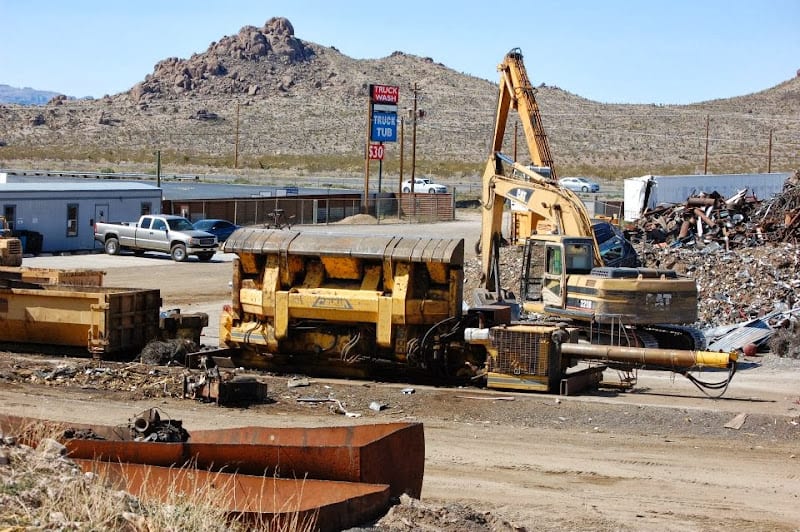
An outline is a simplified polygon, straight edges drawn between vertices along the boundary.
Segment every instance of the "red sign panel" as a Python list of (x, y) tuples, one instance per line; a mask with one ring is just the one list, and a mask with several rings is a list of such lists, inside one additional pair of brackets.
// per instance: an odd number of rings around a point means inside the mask
[(385, 151), (384, 145), (380, 144), (369, 144), (368, 157), (371, 160), (383, 160)]
[(378, 103), (397, 104), (399, 100), (399, 86), (377, 85), (371, 85), (371, 101), (374, 103)]

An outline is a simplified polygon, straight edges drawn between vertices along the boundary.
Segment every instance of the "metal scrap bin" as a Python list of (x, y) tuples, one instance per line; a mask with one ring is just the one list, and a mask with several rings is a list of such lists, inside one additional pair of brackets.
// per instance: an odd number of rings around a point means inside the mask
[(138, 353), (150, 340), (159, 337), (160, 290), (117, 288), (93, 286), (42, 285), (38, 288), (0, 288), (0, 342), (27, 343), (86, 348), (94, 356), (101, 358), (105, 356)]
[(104, 277), (106, 272), (102, 270), (86, 269), (64, 269), (20, 267), (0, 266), (0, 273), (18, 276), (24, 282), (43, 284), (56, 284), (76, 286), (102, 286)]

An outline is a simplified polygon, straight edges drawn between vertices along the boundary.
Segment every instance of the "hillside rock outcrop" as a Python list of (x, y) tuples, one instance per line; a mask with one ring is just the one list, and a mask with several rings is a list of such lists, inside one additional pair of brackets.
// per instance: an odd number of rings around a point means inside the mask
[[(212, 43), (205, 53), (193, 55), (190, 59), (171, 57), (156, 63), (153, 72), (129, 91), (130, 99), (139, 104), (158, 98), (188, 94), (216, 94), (220, 93), (253, 95), (264, 92), (260, 79), (251, 75), (250, 70), (242, 63), (253, 62), (267, 62), (272, 65), (266, 68), (262, 65), (261, 70), (276, 73), (276, 66), (291, 66), (311, 59), (315, 54), (312, 48), (294, 35), (294, 28), (287, 18), (275, 17), (267, 21), (263, 27), (245, 26), (235, 35), (223, 37), (220, 41)], [(293, 84), (284, 77), (273, 83), (276, 90), (285, 90)]]

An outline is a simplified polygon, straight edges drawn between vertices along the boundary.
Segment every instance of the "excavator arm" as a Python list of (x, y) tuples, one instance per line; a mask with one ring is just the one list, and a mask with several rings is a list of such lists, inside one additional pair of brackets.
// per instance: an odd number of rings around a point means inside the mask
[(522, 123), (532, 163), (537, 166), (550, 167), (552, 180), (557, 178), (547, 137), (542, 123), (538, 105), (535, 99), (535, 92), (529, 80), (522, 59), (520, 48), (515, 48), (506, 55), (503, 61), (498, 67), (501, 76), (492, 152), (501, 152), (510, 108), (516, 110)]
[[(481, 241), (481, 249), (484, 287), (493, 290), (498, 285), (496, 267), (493, 259), (496, 255), (496, 247), (502, 240), (503, 207), (507, 199), (524, 207), (532, 218), (531, 226), (539, 232), (594, 238), (591, 223), (583, 203), (575, 193), (558, 185), (552, 158), (533, 89), (527, 75), (519, 49), (512, 49), (498, 67), (501, 75), (492, 149), (482, 180), (482, 193), (483, 215)], [(509, 115), (512, 109), (516, 110), (522, 123), (528, 149), (533, 165), (551, 168), (549, 177), (540, 174), (502, 154), (502, 147)], [(596, 241), (594, 241), (594, 265), (599, 266), (603, 264)]]
[[(591, 221), (581, 199), (572, 191), (562, 188), (526, 167), (498, 152), (488, 161), (483, 180), (482, 199), (483, 211), (481, 247), (484, 286), (492, 291), (497, 284), (496, 272), (493, 258), (496, 253), (495, 247), (502, 241), (503, 207), (507, 200), (514, 202), (526, 210), (532, 218), (532, 225), (541, 234), (554, 234), (592, 238), (593, 242), (593, 264), (600, 267), (603, 263), (599, 251), (599, 247), (594, 239)], [(503, 162), (509, 164), (514, 177), (505, 176)]]

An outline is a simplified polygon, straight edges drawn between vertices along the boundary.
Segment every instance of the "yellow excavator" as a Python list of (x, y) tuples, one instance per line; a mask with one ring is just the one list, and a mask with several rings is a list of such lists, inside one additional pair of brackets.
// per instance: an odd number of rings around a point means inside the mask
[[(526, 310), (538, 305), (545, 314), (559, 318), (558, 322), (515, 323), (511, 306), (502, 301), (500, 283), (495, 283), (495, 297), (464, 310), (464, 240), (458, 239), (316, 233), (282, 229), (240, 228), (225, 241), (223, 251), (237, 255), (233, 262), (232, 299), (220, 316), (220, 352), (205, 355), (214, 361), (228, 357), (234, 366), (318, 374), (444, 383), (480, 382), (491, 388), (570, 394), (599, 383), (606, 367), (628, 372), (642, 367), (680, 372), (704, 389), (724, 391), (736, 367), (736, 354), (654, 348), (640, 339), (646, 334), (641, 327), (657, 328), (684, 304), (692, 317), (696, 311), (696, 289), (693, 281), (677, 278), (667, 272), (635, 271), (635, 278), (616, 269), (604, 277), (588, 218), (579, 198), (548, 179), (504, 157), (499, 150), (510, 108), (526, 113), (531, 139), (536, 139), (530, 85), (514, 79), (501, 83), (494, 148), (484, 181), (484, 275), (489, 284), (498, 278), (497, 258), (504, 202), (511, 199), (527, 207), (535, 231), (526, 250), (528, 281)], [(607, 345), (579, 341), (579, 330), (609, 330), (612, 313), (619, 330), (636, 338)], [(720, 382), (701, 382), (688, 373), (700, 367), (729, 371)], [(504, 76), (524, 74), (519, 52), (506, 56)], [(504, 170), (517, 171), (517, 176), (504, 175)], [(620, 384), (633, 385), (630, 377)], [(547, 158), (533, 160), (550, 164)]]
[[(492, 151), (483, 174), (482, 189), (483, 217), (481, 243), (484, 293), (479, 294), (478, 300), (509, 300), (503, 291), (498, 264), (500, 245), (507, 240), (502, 234), (504, 207), (507, 202), (512, 203), (517, 238), (524, 237), (523, 268), (518, 304), (524, 313), (566, 321), (578, 328), (594, 343), (685, 349), (703, 349), (706, 341), (700, 332), (688, 325), (697, 320), (697, 288), (694, 279), (678, 276), (673, 270), (638, 268), (613, 268), (604, 266), (592, 229), (592, 224), (582, 200), (571, 190), (559, 186), (538, 106), (519, 49), (513, 49), (498, 67), (501, 77)], [(509, 114), (512, 109), (517, 111), (524, 131), (531, 160), (537, 168), (549, 168), (549, 175), (533, 171), (530, 167), (514, 161), (501, 152)]]

